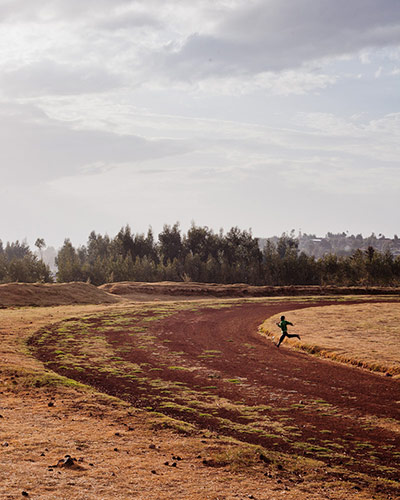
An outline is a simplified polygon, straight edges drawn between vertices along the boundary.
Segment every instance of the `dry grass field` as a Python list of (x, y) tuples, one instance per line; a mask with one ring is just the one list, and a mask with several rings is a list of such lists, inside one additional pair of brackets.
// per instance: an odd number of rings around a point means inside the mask
[[(400, 375), (400, 302), (391, 303), (376, 303), (345, 305), (333, 305), (322, 307), (317, 307), (281, 313), (296, 326), (288, 328), (289, 333), (298, 333), (301, 337), (301, 343), (294, 339), (285, 339), (284, 344), (290, 344), (301, 348), (311, 353), (363, 367), (376, 371), (396, 376)], [(276, 324), (279, 320), (280, 314), (268, 319), (261, 328), (275, 339), (279, 339), (280, 331)]]
[[(265, 449), (143, 409), (138, 409), (128, 402), (107, 395), (56, 373), (36, 358), (28, 348), (27, 342), (38, 330), (66, 319), (100, 315), (124, 316), (128, 310), (148, 308), (143, 304), (120, 301), (114, 304), (70, 305), (43, 307), (11, 307), (0, 309), (0, 498), (7, 500), (22, 498), (53, 500), (163, 499), (223, 500), (243, 499), (270, 500), (286, 499), (293, 500), (325, 499), (336, 500), (394, 500), (391, 480), (377, 481), (358, 474), (349, 474), (340, 466), (330, 465), (328, 470), (324, 462), (306, 455), (302, 457)], [(302, 315), (313, 310), (305, 309), (288, 314), (295, 324), (300, 324)], [(187, 300), (184, 305), (168, 301), (164, 307), (184, 308), (188, 315), (192, 306)], [(206, 363), (218, 363), (216, 351), (208, 350), (204, 356)], [(300, 405), (299, 412), (313, 413), (313, 404)], [(76, 458), (71, 467), (63, 463), (66, 455)], [(287, 415), (282, 407), (281, 426), (287, 426)], [(170, 371), (179, 375), (180, 371), (170, 366)], [(332, 308), (363, 307), (357, 306), (331, 306)], [(391, 309), (398, 312), (398, 304), (392, 304)], [(226, 340), (228, 348), (232, 345), (228, 334)], [(251, 344), (242, 347), (251, 353)], [(203, 305), (197, 301), (193, 310)], [(272, 298), (268, 303), (277, 303)]]

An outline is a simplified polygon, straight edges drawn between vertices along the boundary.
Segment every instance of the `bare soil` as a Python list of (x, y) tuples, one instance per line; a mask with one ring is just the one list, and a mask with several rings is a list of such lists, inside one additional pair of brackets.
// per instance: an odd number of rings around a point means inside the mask
[[(400, 470), (400, 430), (399, 426), (400, 386), (398, 380), (387, 378), (336, 363), (319, 359), (282, 347), (278, 349), (267, 339), (259, 334), (258, 327), (267, 317), (281, 312), (310, 307), (310, 303), (281, 300), (274, 303), (226, 303), (214, 308), (197, 306), (175, 313), (166, 307), (157, 321), (148, 321), (158, 313), (150, 309), (126, 311), (118, 317), (108, 314), (84, 318), (84, 329), (74, 317), (69, 331), (65, 323), (40, 331), (31, 342), (34, 352), (47, 367), (119, 398), (136, 407), (174, 417), (224, 438), (233, 438), (285, 455), (316, 459), (322, 463), (326, 482), (350, 482), (356, 492), (368, 491), (370, 495), (394, 498), (400, 495), (398, 479)], [(292, 471), (291, 481), (297, 487), (305, 481), (298, 468)], [(258, 490), (256, 498), (270, 498)], [(207, 464), (221, 465), (221, 461), (213, 460)], [(76, 334), (72, 340), (70, 335), (73, 330)], [(272, 463), (272, 458), (267, 456), (266, 461)], [(319, 301), (318, 306), (329, 304)]]

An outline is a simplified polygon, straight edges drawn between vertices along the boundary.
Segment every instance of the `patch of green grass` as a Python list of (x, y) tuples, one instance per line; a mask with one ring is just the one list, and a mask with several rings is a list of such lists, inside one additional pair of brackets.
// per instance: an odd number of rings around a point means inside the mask
[(329, 456), (330, 456), (331, 452), (332, 451), (328, 448), (313, 444), (302, 442), (294, 442), (293, 445), (294, 448), (301, 449), (305, 451), (306, 452), (315, 454), (319, 455), (324, 454), (324, 457)]
[(355, 448), (360, 449), (375, 449), (375, 446), (369, 443), (365, 442), (359, 442), (355, 443)]
[(198, 415), (199, 417), (204, 418), (214, 418), (214, 415), (213, 415), (209, 413), (199, 412)]
[(344, 449), (344, 446), (338, 443), (330, 441), (331, 440), (323, 440), (324, 445), (329, 447), (330, 448), (340, 449)]
[(173, 430), (181, 434), (190, 435), (196, 433), (197, 430), (195, 426), (189, 423), (169, 417), (163, 414), (158, 412), (153, 413), (154, 416), (151, 420), (151, 428), (155, 430), (159, 429), (166, 428)]

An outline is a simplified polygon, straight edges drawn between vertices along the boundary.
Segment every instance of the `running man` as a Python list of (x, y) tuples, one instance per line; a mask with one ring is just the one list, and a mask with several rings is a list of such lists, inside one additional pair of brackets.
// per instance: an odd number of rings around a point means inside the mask
[(282, 334), (279, 340), (278, 344), (275, 345), (279, 348), (280, 344), (281, 344), (285, 337), (291, 338), (296, 337), (300, 340), (300, 336), (297, 334), (289, 334), (287, 331), (287, 325), (295, 326), (290, 322), (286, 320), (285, 321), (285, 316), (281, 316), (281, 320), (280, 323), (276, 323), (278, 327), (282, 329)]

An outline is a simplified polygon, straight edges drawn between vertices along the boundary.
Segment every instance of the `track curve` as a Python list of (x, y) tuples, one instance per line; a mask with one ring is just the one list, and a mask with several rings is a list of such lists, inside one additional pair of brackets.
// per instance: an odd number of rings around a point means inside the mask
[[(397, 380), (383, 377), (360, 369), (313, 357), (287, 348), (283, 344), (279, 350), (258, 332), (258, 326), (267, 318), (280, 312), (309, 307), (310, 303), (281, 301), (273, 303), (244, 303), (222, 308), (205, 308), (181, 311), (149, 324), (145, 333), (132, 334), (146, 316), (132, 314), (130, 325), (128, 312), (120, 329), (106, 329), (102, 334), (121, 366), (140, 366), (140, 373), (128, 376), (121, 368), (118, 372), (100, 370), (96, 363), (88, 361), (83, 368), (62, 367), (53, 354), (58, 346), (56, 328), (46, 344), (40, 341), (40, 336), (33, 339), (32, 344), (38, 357), (54, 370), (129, 401), (137, 406), (149, 408), (194, 423), (200, 427), (279, 451), (320, 459), (330, 466), (341, 465), (347, 470), (397, 481), (400, 470), (400, 435), (399, 431), (400, 385)], [(105, 321), (98, 317), (87, 321), (86, 326), (98, 335)], [(78, 355), (79, 341), (71, 350), (71, 355)], [(331, 304), (318, 301), (315, 306)]]

